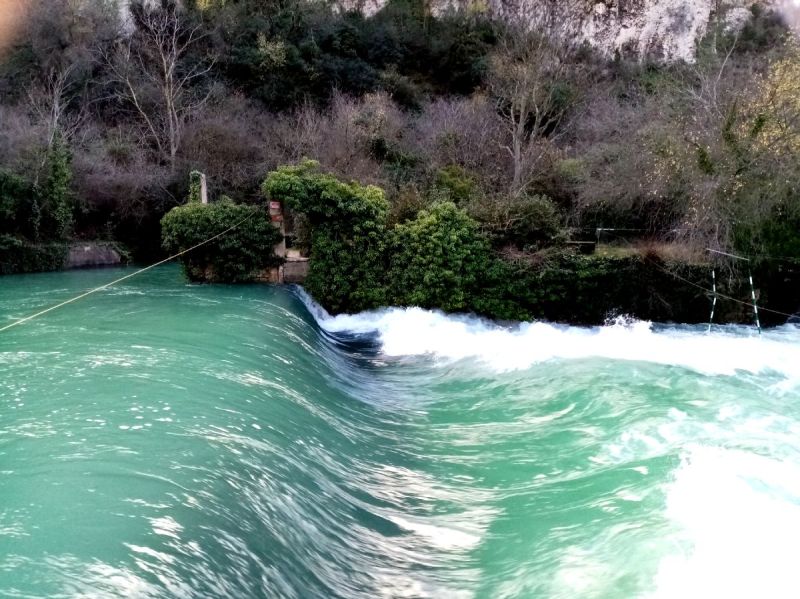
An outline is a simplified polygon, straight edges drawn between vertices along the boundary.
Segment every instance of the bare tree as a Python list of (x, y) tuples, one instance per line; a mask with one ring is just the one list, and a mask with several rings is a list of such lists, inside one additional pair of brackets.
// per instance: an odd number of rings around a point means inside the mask
[(86, 113), (83, 106), (77, 111), (69, 111), (70, 104), (76, 97), (72, 76), (76, 69), (75, 63), (61, 67), (54, 67), (50, 68), (40, 83), (30, 86), (27, 90), (28, 104), (37, 121), (44, 126), (46, 137), (45, 142), (46, 148), (51, 148), (57, 135), (61, 135), (65, 140), (69, 140), (80, 127), (85, 118)]
[(568, 80), (574, 72), (574, 61), (578, 48), (580, 21), (565, 14), (564, 9), (553, 2), (542, 2), (523, 25), (509, 23), (501, 38), (497, 50), (491, 58), (489, 85), (505, 124), (509, 141), (503, 146), (510, 156), (513, 170), (511, 193), (516, 196), (525, 189), (546, 154), (545, 138), (556, 139), (564, 130), (560, 128), (570, 107)]
[(485, 192), (506, 192), (510, 184), (510, 174), (505, 167), (508, 156), (503, 148), (506, 135), (505, 123), (498, 114), (493, 101), (482, 94), (476, 94), (469, 98), (438, 98), (425, 105), (415, 120), (412, 135), (406, 137), (410, 152), (421, 152), (426, 163), (435, 169), (446, 167), (454, 164), (462, 167), (479, 177)]
[(207, 56), (193, 61), (189, 57), (204, 37), (200, 25), (190, 25), (176, 0), (162, 0), (155, 6), (143, 0), (137, 0), (130, 7), (136, 31), (118, 45), (116, 55), (105, 57), (119, 98), (132, 108), (142, 121), (145, 135), (155, 147), (159, 155), (174, 168), (187, 123), (208, 101), (211, 95), (211, 88), (198, 85), (213, 67), (214, 59)]

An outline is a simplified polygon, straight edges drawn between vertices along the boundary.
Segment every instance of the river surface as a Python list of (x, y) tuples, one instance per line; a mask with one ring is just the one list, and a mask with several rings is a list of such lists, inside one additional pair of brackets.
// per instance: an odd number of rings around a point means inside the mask
[[(595, 330), (536, 323), (510, 327), (414, 309), (329, 318), (298, 289), (258, 286), (187, 286), (176, 267), (163, 267), (0, 334), (0, 598), (614, 598), (796, 598), (800, 586), (800, 328), (789, 326), (768, 331), (760, 338), (748, 327), (672, 327), (620, 321)], [(0, 326), (132, 271), (115, 269), (0, 277)]]

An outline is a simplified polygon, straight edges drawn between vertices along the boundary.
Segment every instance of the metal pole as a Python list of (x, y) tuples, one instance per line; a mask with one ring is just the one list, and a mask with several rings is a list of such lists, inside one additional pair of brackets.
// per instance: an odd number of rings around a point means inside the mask
[(712, 286), (713, 294), (711, 311), (708, 329), (708, 332), (710, 332), (712, 327), (715, 310), (716, 302), (717, 304), (716, 280), (716, 276), (715, 269), (712, 268)]
[[(751, 290), (752, 305), (754, 310), (754, 315), (755, 323), (757, 327), (759, 335), (761, 335), (761, 328), (753, 279), (750, 267), (750, 259), (745, 257), (709, 248), (707, 248), (707, 251), (714, 254), (725, 256), (738, 260), (744, 261), (748, 263), (748, 273)], [(713, 316), (713, 306), (712, 308), (712, 318)]]
[(751, 294), (754, 312), (754, 316), (756, 325), (760, 336), (761, 334), (761, 329), (757, 303), (753, 281), (752, 272), (748, 270), (750, 286), (751, 286)]

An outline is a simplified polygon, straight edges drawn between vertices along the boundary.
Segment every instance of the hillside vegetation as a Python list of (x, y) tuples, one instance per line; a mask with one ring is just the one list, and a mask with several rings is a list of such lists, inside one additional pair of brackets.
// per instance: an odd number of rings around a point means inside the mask
[[(225, 194), (242, 203), (265, 202), (259, 188), (266, 174), (284, 165), (315, 159), (321, 172), (352, 183), (352, 194), (380, 187), (380, 228), (381, 243), (399, 244), (413, 270), (397, 276), (397, 289), (386, 300), (458, 308), (465, 302), (428, 286), (419, 297), (405, 281), (425, 271), (431, 223), (445, 220), (458, 230), (476, 232), (480, 241), (468, 254), (488, 252), (506, 264), (533, 264), (573, 239), (680, 247), (682, 255), (707, 257), (706, 248), (745, 254), (764, 264), (795, 264), (800, 254), (800, 48), (780, 16), (755, 5), (741, 29), (731, 29), (721, 10), (698, 45), (694, 63), (659, 64), (642, 55), (603, 56), (576, 39), (581, 23), (566, 19), (546, 0), (529, 27), (494, 21), (478, 8), (433, 16), (421, 0), (392, 0), (371, 18), (318, 2), (255, 0), (133, 1), (127, 13), (109, 0), (35, 0), (17, 40), (0, 55), (0, 248), (56, 243), (75, 238), (109, 238), (127, 244), (141, 260), (160, 254), (160, 220), (167, 211), (185, 201), (190, 170), (207, 174), (213, 197)], [(296, 215), (307, 246), (333, 244), (342, 233), (312, 211)], [(359, 278), (358, 259), (336, 264), (340, 277)], [(351, 309), (379, 301), (366, 288), (363, 297), (337, 307)], [(464, 249), (456, 233), (452, 258)], [(7, 263), (15, 253), (1, 250)]]

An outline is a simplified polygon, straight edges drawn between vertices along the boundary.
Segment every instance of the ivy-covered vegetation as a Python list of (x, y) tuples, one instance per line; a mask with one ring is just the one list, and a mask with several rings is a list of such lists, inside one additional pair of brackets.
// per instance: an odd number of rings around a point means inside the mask
[(263, 191), (270, 198), (284, 201), (289, 208), (305, 217), (310, 228), (311, 269), (306, 284), (308, 289), (326, 308), (338, 312), (371, 309), (384, 305), (411, 305), (455, 311), (474, 311), (477, 299), (483, 292), (485, 272), (495, 258), (491, 253), (489, 243), (476, 222), (452, 202), (440, 202), (421, 212), (411, 221), (390, 225), (388, 206), (382, 190), (374, 186), (363, 186), (355, 182), (344, 183), (332, 175), (320, 172), (318, 163), (306, 161), (297, 166), (285, 166), (269, 174), (263, 185)]
[(11, 274), (52, 271), (63, 269), (67, 256), (68, 247), (65, 243), (53, 242), (35, 244), (13, 235), (0, 234), (0, 274), (4, 275)]
[(163, 217), (161, 222), (164, 248), (169, 253), (177, 253), (201, 245), (195, 249), (183, 255), (181, 259), (186, 275), (193, 281), (232, 282), (250, 281), (256, 273), (279, 263), (272, 248), (281, 240), (280, 232), (273, 225), (263, 207), (250, 205), (237, 205), (225, 198), (211, 204), (190, 203), (173, 209)]
[[(286, 202), (295, 212), (304, 216), (310, 229), (311, 272), (305, 286), (327, 309), (339, 312), (351, 312), (377, 308), (386, 305), (413, 306), (479, 314), (505, 320), (525, 320), (536, 318), (585, 323), (599, 323), (617, 314), (632, 314), (657, 320), (703, 321), (708, 315), (708, 298), (701, 288), (710, 274), (707, 263), (664, 262), (657, 254), (583, 256), (565, 248), (537, 255), (538, 262), (527, 259), (507, 260), (491, 250), (490, 237), (481, 230), (479, 223), (450, 201), (439, 202), (420, 212), (413, 220), (391, 225), (383, 192), (377, 187), (344, 182), (319, 170), (319, 164), (307, 160), (299, 165), (282, 167), (268, 175), (262, 187), (268, 197)], [(721, 304), (720, 308), (729, 318), (749, 318), (736, 304)], [(675, 285), (674, 274), (690, 282), (688, 286)]]

